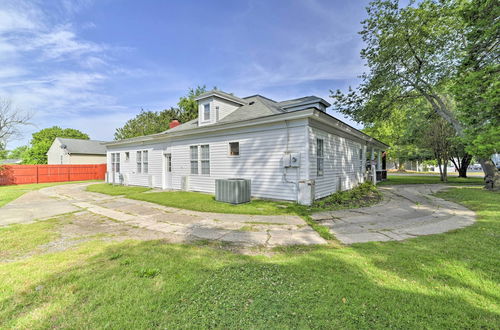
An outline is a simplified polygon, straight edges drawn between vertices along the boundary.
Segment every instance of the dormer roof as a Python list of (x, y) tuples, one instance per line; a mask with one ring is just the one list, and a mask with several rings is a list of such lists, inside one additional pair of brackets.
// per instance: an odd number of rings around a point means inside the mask
[(201, 94), (194, 99), (197, 101), (212, 97), (219, 97), (219, 98), (231, 101), (240, 105), (245, 105), (246, 103), (244, 99), (240, 98), (228, 93), (218, 90), (212, 90)]

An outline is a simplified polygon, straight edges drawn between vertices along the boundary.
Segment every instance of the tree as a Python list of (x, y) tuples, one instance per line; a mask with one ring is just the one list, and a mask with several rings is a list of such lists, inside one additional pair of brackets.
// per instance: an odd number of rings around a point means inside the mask
[(27, 157), (27, 155), (29, 148), (28, 146), (20, 146), (12, 150), (8, 153), (7, 158), (12, 159), (20, 159), (24, 161)]
[(47, 164), (47, 153), (55, 138), (58, 137), (62, 138), (89, 139), (88, 135), (76, 129), (68, 128), (64, 129), (57, 126), (52, 127), (43, 129), (37, 132), (32, 134), (32, 139), (30, 142), (30, 146), (26, 154), (26, 159), (23, 161), (28, 164)]
[(127, 121), (123, 127), (116, 129), (114, 136), (115, 140), (125, 139), (134, 137), (141, 136), (163, 132), (168, 129), (170, 122), (174, 119), (178, 118), (178, 110), (171, 108), (159, 112), (142, 110), (137, 116)]
[(140, 136), (159, 133), (166, 131), (169, 127), (169, 123), (174, 119), (177, 119), (184, 123), (198, 117), (198, 106), (195, 98), (206, 91), (205, 86), (199, 86), (194, 89), (190, 88), (187, 95), (180, 98), (178, 104), (178, 109), (172, 108), (159, 111), (146, 111), (142, 110), (137, 116), (127, 121), (123, 127), (116, 129), (114, 136), (115, 140), (125, 139)]
[(500, 52), (500, 7), (497, 0), (472, 0), (464, 5), (460, 13), (465, 25), (465, 38), (466, 42), (465, 55), (461, 60), (456, 82), (452, 89), (457, 103), (458, 118), (466, 125), (465, 138), (468, 142), (465, 149), (476, 156), (481, 164), (486, 175), (485, 179), (488, 187), (496, 190), (500, 189), (500, 174), (490, 156), (500, 150), (500, 66), (499, 62)]
[(428, 147), (432, 151), (437, 162), (440, 173), (440, 180), (447, 183), (447, 172), (448, 162), (451, 157), (452, 147), (453, 142), (452, 141), (455, 136), (455, 131), (451, 125), (441, 117), (437, 117), (429, 124), (422, 137), (424, 146)]
[[(196, 100), (195, 102), (196, 97), (206, 92), (206, 85), (202, 86), (198, 86), (194, 89), (190, 88), (187, 95), (180, 98), (178, 104), (179, 109), (180, 113), (180, 120), (184, 123), (188, 121), (192, 120), (198, 117), (198, 105)], [(216, 87), (212, 88), (216, 90)]]
[(11, 101), (4, 99), (0, 99), (0, 150), (4, 150), (8, 140), (15, 138), (20, 134), (20, 128), (23, 126), (30, 125), (31, 114), (28, 113), (20, 109), (13, 109)]
[[(407, 7), (399, 7), (399, 0), (375, 0), (367, 8), (369, 17), (363, 23), (361, 34), (366, 46), (361, 52), (361, 57), (366, 61), (369, 71), (361, 76), (362, 82), (356, 90), (351, 89), (345, 94), (338, 90), (332, 93), (335, 108), (344, 114), (352, 116), (358, 122), (369, 123), (388, 118), (393, 110), (415, 99), (425, 100), (434, 113), (450, 123), (459, 137), (466, 138), (467, 122), (460, 120), (453, 108), (454, 104), (449, 88), (455, 84), (461, 60), (464, 56), (464, 35), (466, 31), (461, 14), (461, 2), (449, 0), (423, 0), (417, 4), (411, 0)], [(487, 169), (483, 166), (486, 175), (488, 175)]]

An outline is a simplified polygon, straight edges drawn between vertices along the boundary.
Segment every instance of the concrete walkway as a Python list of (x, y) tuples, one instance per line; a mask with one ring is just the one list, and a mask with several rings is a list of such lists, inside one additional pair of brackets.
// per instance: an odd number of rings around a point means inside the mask
[(80, 183), (55, 186), (27, 193), (16, 200), (0, 208), (0, 226), (16, 223), (27, 223), (50, 218), (66, 213), (80, 211), (85, 211), (115, 220), (133, 227), (143, 228), (161, 233), (166, 240), (177, 242), (186, 242), (203, 239), (214, 240), (248, 246), (260, 246), (271, 247), (283, 245), (294, 245), (327, 244), (322, 238), (298, 216), (271, 216), (206, 213), (166, 207), (152, 203), (85, 191), (85, 187), (91, 183)]
[(389, 186), (380, 188), (384, 196), (384, 201), (376, 206), (349, 210), (325, 212), (314, 214), (312, 218), (324, 225), (328, 226), (333, 234), (342, 242), (346, 244), (375, 241), (403, 240), (423, 235), (437, 234), (471, 225), (475, 220), (474, 212), (460, 205), (432, 196), (432, 194), (438, 191), (449, 187), (445, 185), (431, 184), (427, 185), (401, 185)]

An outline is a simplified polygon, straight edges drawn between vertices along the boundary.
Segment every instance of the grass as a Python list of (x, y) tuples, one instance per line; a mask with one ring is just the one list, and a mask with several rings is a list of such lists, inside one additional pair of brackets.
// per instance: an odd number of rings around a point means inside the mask
[[(385, 185), (415, 184), (437, 184), (444, 183), (440, 181), (439, 175), (430, 175), (426, 176), (410, 175), (392, 175), (388, 174), (388, 180), (379, 183), (378, 185), (384, 186)], [(472, 184), (470, 185), (484, 184), (484, 181), (482, 177), (470, 177), (466, 178), (452, 177), (448, 177), (448, 182), (445, 184), (452, 184), (450, 185), (459, 184)]]
[[(25, 259), (0, 265), (0, 324), (5, 328), (216, 328), (415, 328), (496, 328), (500, 322), (500, 253), (498, 247), (500, 228), (500, 194), (473, 187), (462, 187), (439, 193), (441, 197), (461, 203), (477, 212), (477, 223), (470, 227), (439, 235), (426, 236), (400, 242), (367, 243), (338, 248), (326, 247), (283, 247), (272, 256), (247, 256), (205, 246), (166, 244), (160, 241), (140, 242), (136, 241), (116, 242), (94, 240), (69, 250), (48, 254), (37, 253)], [(28, 224), (13, 227), (9, 233), (18, 237), (17, 248), (25, 252), (34, 248), (31, 237), (49, 234), (55, 229)]]
[(278, 215), (294, 213), (294, 208), (295, 204), (286, 202), (267, 201), (263, 200), (255, 199), (249, 203), (233, 205), (216, 201), (213, 195), (194, 192), (176, 191), (154, 192), (147, 192), (150, 188), (127, 186), (114, 186), (110, 184), (95, 184), (87, 187), (87, 191), (97, 192), (112, 195), (124, 195), (128, 198), (150, 202), (165, 206), (204, 212), (259, 215)]
[(147, 187), (131, 186), (115, 185), (104, 183), (98, 184), (90, 185), (85, 190), (92, 192), (96, 192), (115, 196), (124, 195), (128, 195), (145, 192), (152, 189)]
[(74, 183), (85, 182), (90, 182), (88, 181), (73, 181), (71, 182), (60, 182), (52, 183), (30, 184), (16, 185), (0, 186), (0, 207), (18, 198), (27, 192), (43, 188), (57, 185)]

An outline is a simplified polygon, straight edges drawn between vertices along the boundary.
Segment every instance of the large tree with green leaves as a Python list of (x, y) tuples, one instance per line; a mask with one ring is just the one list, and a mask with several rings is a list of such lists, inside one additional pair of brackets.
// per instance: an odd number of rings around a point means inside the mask
[(487, 185), (494, 189), (500, 189), (500, 174), (491, 160), (491, 155), (500, 151), (500, 11), (500, 6), (497, 0), (473, 0), (465, 3), (460, 13), (464, 23), (464, 38), (466, 43), (464, 51), (464, 56), (461, 60), (457, 77), (452, 89), (457, 105), (457, 113), (459, 120), (465, 124), (466, 149), (478, 158), (486, 174)]
[(47, 164), (47, 156), (46, 154), (53, 142), (56, 137), (65, 138), (83, 139), (88, 140), (90, 136), (76, 129), (68, 128), (64, 129), (57, 126), (52, 127), (43, 129), (37, 132), (32, 134), (32, 138), (30, 142), (30, 146), (28, 150), (25, 154), (24, 163), (31, 164)]
[(195, 98), (206, 91), (206, 86), (199, 86), (195, 88), (190, 88), (186, 96), (180, 97), (178, 104), (178, 108), (172, 108), (159, 111), (145, 111), (143, 110), (135, 117), (127, 121), (123, 127), (116, 129), (114, 136), (115, 140), (130, 138), (152, 134), (160, 133), (167, 130), (169, 128), (169, 124), (173, 119), (177, 119), (182, 123), (195, 119), (198, 115), (198, 107)]
[[(370, 123), (388, 118), (394, 110), (414, 99), (425, 100), (433, 112), (448, 122), (452, 126), (459, 137), (466, 137), (467, 122), (462, 121), (456, 112), (454, 100), (449, 88), (455, 85), (461, 62), (465, 55), (467, 44), (471, 42), (463, 39), (467, 30), (462, 17), (462, 2), (449, 0), (424, 0), (417, 3), (413, 1), (405, 7), (400, 6), (398, 0), (375, 0), (367, 7), (368, 17), (363, 23), (361, 34), (366, 46), (361, 52), (361, 56), (366, 62), (369, 70), (361, 76), (362, 82), (356, 90), (350, 89), (346, 94), (340, 91), (332, 92), (336, 109), (343, 113), (352, 116), (357, 122)], [(496, 175), (483, 166), (486, 176)], [(417, 107), (414, 111), (421, 111)]]

